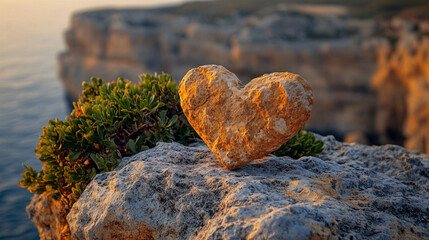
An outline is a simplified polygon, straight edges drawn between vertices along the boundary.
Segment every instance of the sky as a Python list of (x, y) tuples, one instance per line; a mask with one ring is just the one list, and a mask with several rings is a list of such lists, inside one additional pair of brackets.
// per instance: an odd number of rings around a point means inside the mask
[[(64, 31), (68, 25), (72, 13), (79, 10), (94, 8), (117, 7), (131, 7), (135, 6), (145, 7), (165, 5), (183, 2), (183, 0), (126, 0), (122, 1), (104, 0), (0, 0), (0, 35), (0, 51), (6, 48), (14, 48), (17, 44), (21, 44), (24, 49), (26, 45), (31, 44), (34, 39), (41, 36), (47, 38), (62, 39), (61, 31)], [(54, 30), (60, 32), (57, 34), (52, 34)]]

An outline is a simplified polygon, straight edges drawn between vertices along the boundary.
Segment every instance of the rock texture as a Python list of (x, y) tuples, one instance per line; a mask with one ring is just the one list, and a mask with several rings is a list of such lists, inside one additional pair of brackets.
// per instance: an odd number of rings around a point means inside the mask
[(395, 141), (402, 144), (409, 149), (429, 153), (429, 37), (421, 38), (423, 39), (402, 37), (395, 48), (387, 46), (380, 48), (379, 53), (378, 71), (374, 76), (372, 83), (378, 94), (377, 99), (377, 109), (376, 118), (377, 130), (383, 142), (390, 142)]
[(191, 125), (225, 167), (229, 169), (234, 169), (254, 160), (262, 157), (274, 151), (298, 133), (310, 116), (313, 100), (311, 86), (302, 78), (298, 75), (286, 72), (266, 74), (253, 80), (244, 86), (236, 76), (222, 66), (214, 65), (204, 65), (190, 70), (179, 84), (179, 91), (182, 109)]
[(97, 175), (74, 206), (67, 218), (74, 239), (80, 239), (272, 239), (429, 239), (429, 233), (429, 163), (427, 158), (411, 153), (399, 146), (389, 145), (378, 147), (345, 144), (335, 141), (333, 137), (323, 137), (326, 149), (323, 153), (315, 157), (303, 157), (297, 160), (287, 157), (275, 157), (270, 155), (233, 171), (226, 170), (206, 146), (199, 144), (188, 147), (175, 143), (160, 143), (154, 148), (125, 159), (114, 171)]
[(39, 236), (41, 240), (66, 240), (71, 239), (70, 231), (68, 225), (65, 215), (62, 211), (61, 203), (50, 198), (45, 194), (40, 195), (36, 195), (32, 198), (31, 202), (26, 209), (30, 219), (36, 226), (39, 232)]

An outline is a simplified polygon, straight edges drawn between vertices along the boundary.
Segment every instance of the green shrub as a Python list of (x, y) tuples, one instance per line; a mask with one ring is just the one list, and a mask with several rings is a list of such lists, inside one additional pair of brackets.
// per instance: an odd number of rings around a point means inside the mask
[[(138, 85), (134, 85), (121, 78), (115, 82), (105, 85), (102, 79), (92, 78), (90, 83), (83, 83), (84, 89), (70, 116), (65, 121), (55, 120), (50, 120), (48, 126), (43, 127), (43, 134), (35, 151), (43, 165), (43, 169), (39, 172), (28, 166), (24, 165), (26, 171), (22, 175), (23, 179), (18, 183), (37, 195), (45, 192), (54, 199), (60, 200), (67, 211), (79, 197), (96, 174), (113, 170), (124, 156), (128, 156), (154, 147), (158, 141), (170, 142), (175, 141), (186, 145), (199, 137), (189, 124), (180, 106), (180, 100), (176, 84), (171, 81), (171, 76), (166, 74), (154, 75), (145, 74), (140, 77), (141, 81)], [(310, 155), (321, 152), (323, 148), (323, 141), (316, 141), (311, 133), (302, 131), (273, 154), (280, 156), (287, 155), (295, 158), (305, 155)]]
[(162, 74), (158, 76), (146, 74), (141, 76), (141, 83), (137, 86), (120, 78), (118, 81), (103, 86), (103, 80), (93, 78), (90, 83), (83, 83), (84, 89), (78, 102), (74, 104), (74, 109), (66, 121), (50, 120), (48, 126), (43, 127), (43, 134), (35, 151), (40, 161), (44, 163), (43, 169), (38, 172), (32, 168), (24, 165), (26, 171), (22, 174), (23, 178), (19, 183), (21, 187), (26, 187), (30, 191), (37, 194), (45, 192), (51, 197), (62, 202), (69, 207), (78, 199), (87, 185), (96, 174), (113, 170), (119, 163), (121, 158), (154, 147), (158, 141), (170, 142), (175, 141), (186, 145), (198, 136), (189, 124), (181, 109), (177, 88), (170, 75)]
[(309, 156), (321, 153), (324, 149), (322, 140), (317, 140), (313, 134), (302, 129), (300, 132), (274, 152), (272, 153), (277, 156), (289, 156), (295, 159), (299, 158), (303, 156)]

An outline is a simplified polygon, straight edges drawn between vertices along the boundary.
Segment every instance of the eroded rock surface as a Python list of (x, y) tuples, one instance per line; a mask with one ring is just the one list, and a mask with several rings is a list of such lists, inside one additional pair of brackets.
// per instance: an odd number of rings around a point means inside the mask
[(160, 143), (154, 148), (125, 159), (114, 171), (97, 175), (74, 206), (67, 217), (73, 237), (77, 239), (124, 239), (131, 237), (163, 239), (425, 239), (429, 238), (429, 208), (427, 202), (429, 198), (429, 168), (428, 159), (411, 153), (400, 147), (392, 145), (377, 147), (344, 144), (336, 141), (331, 137), (323, 137), (326, 149), (323, 153), (315, 157), (303, 157), (297, 160), (287, 157), (268, 156), (233, 171), (226, 170), (207, 147), (202, 144), (186, 147), (177, 143)]
[(425, 153), (429, 153), (429, 36), (420, 40), (412, 39), (407, 42), (405, 38), (397, 44), (396, 48), (392, 48), (387, 46), (379, 49), (379, 60), (378, 64), (379, 68), (373, 79), (373, 85), (377, 92), (377, 103), (376, 122), (378, 134), (383, 142), (397, 142), (404, 145), (407, 149), (419, 151)]
[(274, 151), (298, 133), (310, 116), (313, 102), (313, 97), (311, 86), (302, 78), (298, 75), (286, 72), (266, 74), (253, 80), (244, 86), (236, 76), (222, 66), (214, 65), (206, 65), (190, 70), (179, 84), (179, 92), (183, 111), (192, 126), (220, 161), (229, 169), (234, 169), (254, 160), (262, 157)]
[(27, 206), (26, 210), (28, 215), (31, 220), (36, 226), (39, 232), (39, 236), (41, 240), (66, 240), (71, 239), (70, 233), (66, 219), (64, 213), (62, 213), (62, 208), (60, 202), (48, 197), (45, 193), (41, 195), (35, 195), (32, 199), (31, 203)]

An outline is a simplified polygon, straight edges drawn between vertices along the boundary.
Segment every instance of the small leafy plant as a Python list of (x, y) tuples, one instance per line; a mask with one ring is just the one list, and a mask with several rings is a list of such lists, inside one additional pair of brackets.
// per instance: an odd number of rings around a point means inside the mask
[(295, 159), (297, 159), (303, 156), (311, 156), (322, 152), (324, 149), (322, 140), (316, 140), (315, 135), (302, 129), (301, 128), (300, 132), (274, 152), (272, 153), (276, 156), (289, 156)]
[[(153, 147), (160, 141), (169, 142), (175, 141), (187, 145), (199, 137), (188, 122), (180, 106), (180, 100), (176, 84), (171, 81), (171, 76), (166, 74), (156, 75), (145, 74), (140, 76), (140, 83), (135, 85), (121, 78), (114, 82), (104, 85), (102, 79), (92, 78), (89, 83), (83, 82), (84, 89), (70, 116), (65, 121), (55, 120), (50, 120), (47, 126), (43, 127), (43, 134), (35, 152), (43, 164), (43, 169), (39, 171), (25, 165), (25, 172), (21, 174), (23, 178), (18, 184), (36, 194), (47, 193), (49, 197), (62, 202), (66, 213), (80, 196), (86, 187), (96, 174), (113, 170), (120, 162), (123, 157), (132, 155)], [(306, 155), (312, 155), (323, 151), (323, 142), (315, 139), (314, 135), (302, 130), (278, 150), (273, 153), (278, 156), (286, 155), (296, 158)]]
[(90, 83), (83, 82), (84, 89), (78, 102), (74, 104), (74, 109), (66, 121), (50, 120), (48, 126), (43, 127), (43, 134), (35, 151), (40, 161), (44, 163), (43, 169), (39, 172), (28, 166), (24, 166), (26, 171), (22, 175), (23, 179), (19, 183), (21, 187), (26, 187), (30, 191), (37, 194), (47, 192), (48, 196), (61, 201), (66, 207), (70, 207), (80, 196), (89, 182), (99, 173), (113, 170), (119, 163), (122, 157), (131, 155), (155, 146), (158, 141), (170, 142), (175, 141), (186, 145), (193, 141), (198, 136), (189, 124), (180, 106), (180, 101), (176, 85), (171, 80), (171, 76), (166, 74), (154, 75), (145, 74), (140, 77), (141, 81), (139, 85), (134, 85), (121, 78), (115, 82), (105, 85), (102, 79), (92, 78)]

